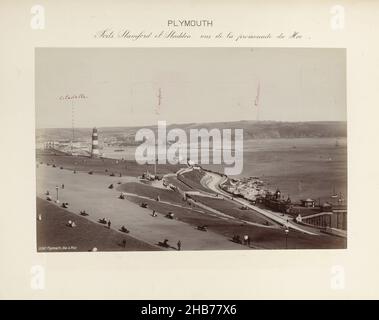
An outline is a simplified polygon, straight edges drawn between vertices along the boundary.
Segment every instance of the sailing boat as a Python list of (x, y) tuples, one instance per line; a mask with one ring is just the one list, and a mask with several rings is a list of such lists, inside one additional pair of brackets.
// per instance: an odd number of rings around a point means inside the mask
[(259, 105), (260, 93), (260, 83), (258, 83), (257, 91), (255, 100), (254, 102), (254, 106), (257, 107), (257, 121), (261, 120), (259, 118), (259, 109), (260, 109), (258, 105)]
[(301, 192), (302, 192), (303, 184), (302, 186), (302, 181), (300, 181), (302, 180), (298, 181), (298, 191)]
[(332, 193), (331, 198), (338, 198), (338, 195), (335, 190), (335, 187), (333, 187), (333, 195)]

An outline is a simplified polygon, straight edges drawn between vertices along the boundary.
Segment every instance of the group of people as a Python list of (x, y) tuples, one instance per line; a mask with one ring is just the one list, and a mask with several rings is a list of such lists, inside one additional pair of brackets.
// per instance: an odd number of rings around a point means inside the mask
[(250, 241), (251, 243), (250, 237), (248, 235), (244, 235), (243, 237), (243, 241), (239, 235), (234, 235), (232, 241), (240, 244), (244, 244), (245, 245), (250, 246)]
[(110, 219), (102, 218), (103, 219), (99, 219), (98, 222), (104, 224), (106, 224), (110, 230), (111, 224), (111, 223)]
[(174, 214), (171, 212), (168, 213), (168, 215), (167, 213), (165, 217), (169, 219), (174, 219)]
[[(164, 247), (168, 248), (171, 246), (168, 243), (168, 241), (170, 240), (166, 239), (160, 244)], [(182, 246), (180, 239), (177, 243), (177, 250), (179, 251), (181, 250), (181, 246)]]
[(89, 215), (85, 210), (81, 210), (80, 213), (80, 215), (84, 216), (88, 216)]
[(123, 225), (120, 229), (121, 232), (127, 233), (131, 232)]
[(77, 226), (75, 222), (70, 220), (69, 220), (67, 224), (67, 226), (72, 227), (73, 228)]

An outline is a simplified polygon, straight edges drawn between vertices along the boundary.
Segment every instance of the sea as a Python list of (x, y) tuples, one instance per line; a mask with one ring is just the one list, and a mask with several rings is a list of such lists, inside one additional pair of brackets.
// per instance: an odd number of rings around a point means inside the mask
[[(347, 203), (347, 138), (301, 138), (279, 139), (253, 139), (244, 141), (243, 169), (240, 174), (231, 178), (256, 177), (263, 180), (266, 189), (271, 190), (279, 189), (284, 197), (297, 201), (302, 199), (311, 198), (321, 203), (328, 202), (334, 204)], [(102, 151), (104, 156), (117, 159), (135, 160), (135, 145), (121, 148), (105, 147)], [(218, 172), (224, 173), (224, 164), (201, 164), (204, 168)], [(203, 149), (200, 151), (212, 154), (212, 150)], [(212, 163), (212, 155), (209, 159)]]

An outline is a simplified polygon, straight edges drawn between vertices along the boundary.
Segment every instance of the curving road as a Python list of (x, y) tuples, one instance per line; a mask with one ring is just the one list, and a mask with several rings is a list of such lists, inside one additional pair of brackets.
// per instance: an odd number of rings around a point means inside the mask
[(230, 201), (246, 206), (256, 211), (270, 219), (285, 227), (293, 229), (307, 234), (314, 235), (320, 235), (317, 233), (311, 232), (306, 228), (298, 225), (290, 221), (287, 221), (289, 217), (287, 216), (281, 216), (280, 214), (273, 212), (269, 210), (263, 209), (253, 205), (249, 201), (239, 198), (235, 198), (226, 192), (220, 189), (219, 185), (227, 179), (226, 177), (215, 173), (206, 172), (206, 178), (202, 179), (202, 182), (204, 186), (216, 192), (224, 197)]

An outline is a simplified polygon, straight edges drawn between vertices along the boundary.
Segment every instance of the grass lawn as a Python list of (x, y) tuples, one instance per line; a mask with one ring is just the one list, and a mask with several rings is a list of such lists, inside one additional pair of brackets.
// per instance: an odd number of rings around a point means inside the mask
[(176, 176), (170, 176), (165, 178), (167, 182), (167, 183), (171, 184), (176, 187), (182, 190), (183, 191), (193, 191), (193, 189), (189, 186), (186, 184), (185, 184), (179, 180), (178, 179)]
[[(74, 214), (47, 201), (37, 198), (37, 215), (42, 214), (42, 221), (36, 220), (37, 230), (37, 252), (79, 252), (88, 251), (95, 247), (100, 251), (145, 251), (160, 250), (158, 248), (111, 229), (106, 228), (104, 225), (100, 225), (86, 219), (76, 214)], [(69, 220), (74, 221), (78, 227), (72, 228), (66, 225)], [(123, 245), (123, 240), (126, 240), (126, 246)]]
[(215, 194), (215, 192), (203, 186), (200, 181), (204, 177), (205, 173), (203, 170), (192, 170), (192, 171), (182, 174), (178, 175), (177, 179), (191, 188), (197, 191), (204, 191), (208, 193)]
[(244, 210), (240, 209), (241, 205), (234, 204), (229, 201), (222, 199), (213, 198), (191, 195), (191, 198), (206, 205), (231, 216), (244, 220), (264, 225), (273, 225), (273, 222), (271, 220), (267, 219), (260, 214), (255, 211), (250, 209)]
[(176, 203), (180, 205), (186, 205), (186, 202), (184, 201), (179, 193), (169, 189), (157, 188), (149, 185), (133, 182), (129, 182), (131, 183), (126, 183), (119, 186), (117, 190), (124, 192), (138, 194), (138, 195), (152, 198), (156, 199), (159, 195), (161, 201)]
[[(201, 213), (185, 208), (181, 208), (162, 203), (152, 200), (141, 199), (133, 196), (126, 196), (128, 200), (138, 204), (143, 202), (147, 204), (149, 208), (145, 209), (150, 211), (154, 210), (158, 213), (165, 215), (169, 212), (174, 213), (175, 218), (191, 225), (195, 228), (200, 225), (207, 225), (209, 230), (222, 235), (229, 239), (236, 235), (242, 236), (246, 234), (250, 237), (252, 246), (268, 249), (285, 249), (285, 233), (283, 229), (264, 228), (234, 221), (221, 219), (214, 214), (209, 212)], [(339, 249), (346, 248), (346, 239), (327, 235), (313, 236), (292, 230), (288, 236), (288, 248), (293, 249)]]

